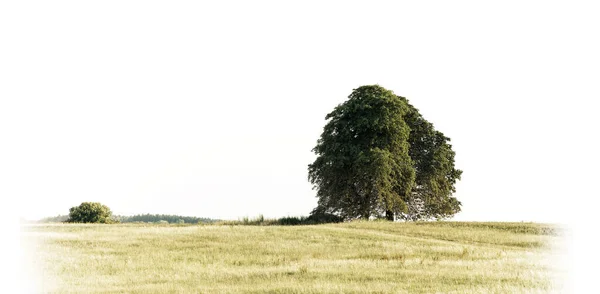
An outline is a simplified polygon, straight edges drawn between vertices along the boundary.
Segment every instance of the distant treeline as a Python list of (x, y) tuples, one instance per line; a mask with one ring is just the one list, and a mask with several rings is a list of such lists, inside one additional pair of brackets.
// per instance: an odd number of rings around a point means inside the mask
[(57, 215), (59, 216), (52, 217), (48, 217), (41, 219), (38, 221), (36, 222), (43, 223), (51, 223), (62, 222), (66, 222), (69, 218), (69, 216), (67, 215)]
[(158, 214), (142, 214), (144, 215), (124, 216), (114, 216), (114, 219), (123, 223), (143, 222), (146, 223), (166, 222), (171, 223), (189, 223), (193, 224), (202, 223), (212, 223), (218, 221), (218, 220), (207, 218), (203, 218), (187, 216), (172, 215)]
[[(214, 219), (197, 217), (185, 216), (174, 215), (156, 214), (142, 214), (144, 215), (124, 216), (116, 215), (112, 217), (116, 221), (123, 223), (131, 223), (135, 222), (154, 223), (163, 222), (172, 223), (188, 223), (192, 224), (205, 223), (213, 223), (219, 221)], [(41, 219), (36, 222), (43, 223), (52, 223), (65, 222), (69, 219), (69, 215), (59, 215), (54, 217), (48, 217)]]
[[(122, 223), (161, 223), (180, 224), (184, 223), (189, 224), (204, 224), (231, 225), (257, 225), (261, 226), (276, 225), (307, 225), (343, 222), (342, 218), (338, 216), (324, 213), (311, 213), (309, 217), (303, 216), (298, 217), (290, 216), (274, 219), (267, 219), (260, 215), (255, 218), (251, 218), (245, 217), (238, 220), (228, 220), (224, 221), (215, 219), (176, 215), (154, 214), (144, 214), (129, 216), (113, 215), (112, 218), (115, 222)], [(43, 218), (37, 223), (50, 223), (65, 222), (69, 219), (69, 215), (57, 215), (59, 216)]]
[(251, 218), (245, 217), (239, 220), (235, 221), (220, 221), (215, 224), (222, 225), (246, 225), (263, 226), (278, 225), (285, 226), (306, 225), (310, 225), (330, 223), (338, 223), (344, 220), (340, 217), (335, 215), (323, 213), (313, 213), (307, 217), (305, 216), (295, 217), (297, 216), (290, 216), (274, 219), (267, 219), (262, 215), (260, 215), (256, 218)]

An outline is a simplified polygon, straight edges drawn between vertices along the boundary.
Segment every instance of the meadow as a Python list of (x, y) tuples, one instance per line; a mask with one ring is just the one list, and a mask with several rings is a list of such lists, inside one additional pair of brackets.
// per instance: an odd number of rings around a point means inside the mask
[(557, 245), (564, 238), (562, 230), (552, 225), (524, 223), (419, 222), (407, 223), (372, 221), (358, 221), (345, 223), (295, 226), (272, 226), (223, 224), (197, 225), (118, 224), (109, 225), (85, 224), (44, 224), (23, 226), (22, 240), (28, 249), (28, 266), (38, 274), (32, 281), (40, 292), (49, 293), (540, 293), (561, 292), (565, 272), (558, 261), (564, 253)]

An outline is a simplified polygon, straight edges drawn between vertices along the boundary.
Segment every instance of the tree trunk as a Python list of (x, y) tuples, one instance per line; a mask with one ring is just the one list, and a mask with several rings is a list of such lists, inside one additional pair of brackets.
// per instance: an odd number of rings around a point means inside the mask
[(394, 213), (392, 211), (388, 210), (386, 210), (386, 219), (390, 221), (394, 221)]

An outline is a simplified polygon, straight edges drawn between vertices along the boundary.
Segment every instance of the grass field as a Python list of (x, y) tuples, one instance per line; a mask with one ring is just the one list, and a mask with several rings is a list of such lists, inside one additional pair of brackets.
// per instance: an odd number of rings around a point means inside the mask
[(38, 268), (39, 291), (58, 293), (419, 293), (538, 293), (561, 292), (564, 271), (557, 261), (562, 253), (554, 246), (563, 237), (557, 228), (547, 225), (524, 223), (468, 223), (446, 222), (406, 223), (376, 222), (351, 222), (347, 223), (308, 226), (158, 225), (129, 224), (105, 225), (39, 225), (23, 227), (23, 239), (30, 249), (29, 258), (30, 266)]

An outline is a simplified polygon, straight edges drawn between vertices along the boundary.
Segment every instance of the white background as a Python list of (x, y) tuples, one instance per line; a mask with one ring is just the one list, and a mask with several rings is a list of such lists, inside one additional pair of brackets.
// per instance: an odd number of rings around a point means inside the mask
[(361, 85), (378, 84), (408, 99), (434, 126), (451, 138), (458, 168), (464, 170), (456, 195), (464, 207), (454, 220), (481, 221), (526, 221), (568, 223), (575, 229), (574, 243), (597, 204), (598, 150), (596, 101), (599, 97), (598, 10), (591, 2), (561, 1), (444, 2), (322, 1), (146, 1), (11, 1), (0, 3), (0, 78), (1, 192), (4, 209), (19, 218), (34, 219), (68, 213), (68, 209), (85, 201), (98, 201), (109, 206), (115, 214), (163, 213), (229, 219), (263, 214), (267, 217), (308, 214), (317, 203), (307, 179), (307, 165), (316, 158), (311, 152), (323, 128), (325, 115)]

